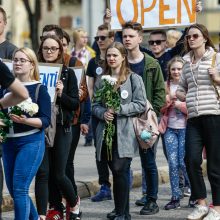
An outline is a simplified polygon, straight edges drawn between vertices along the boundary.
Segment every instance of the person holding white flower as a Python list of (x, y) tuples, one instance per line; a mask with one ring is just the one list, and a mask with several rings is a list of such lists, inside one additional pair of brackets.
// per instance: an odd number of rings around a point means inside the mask
[[(145, 88), (141, 77), (136, 74), (132, 73), (128, 67), (127, 53), (123, 45), (119, 42), (115, 42), (109, 46), (106, 52), (105, 61), (105, 66), (104, 74), (112, 78), (104, 77), (106, 80), (113, 84), (116, 82), (111, 79), (117, 80), (114, 88), (119, 93), (118, 100), (112, 100), (117, 102), (119, 99), (119, 106), (118, 110), (111, 109), (106, 107), (106, 103), (97, 99), (97, 94), (99, 90), (103, 88), (104, 80), (97, 80), (94, 92), (94, 102), (92, 107), (93, 113), (99, 120), (99, 121), (96, 131), (96, 136), (97, 144), (96, 148), (97, 152), (97, 160), (103, 160), (107, 161), (113, 175), (113, 189), (115, 208), (115, 213), (114, 220), (130, 220), (131, 218), (129, 211), (129, 178), (128, 173), (130, 168), (130, 164), (132, 159), (138, 151), (139, 147), (135, 134), (132, 119), (135, 116), (145, 111), (146, 97)], [(112, 122), (115, 126), (115, 131), (113, 135), (113, 140), (111, 154), (111, 160), (108, 160), (106, 142), (104, 139), (104, 132), (106, 127), (106, 123), (108, 123)]]
[[(22, 48), (15, 50), (13, 57), (13, 70), (16, 77), (21, 81), (28, 91), (31, 99), (26, 100), (17, 106), (12, 108), (12, 110), (8, 109), (9, 116), (13, 122), (13, 126), (9, 129), (5, 143), (3, 143), (3, 160), (6, 183), (11, 196), (12, 196), (14, 203), (15, 220), (26, 220), (30, 219), (37, 220), (39, 217), (32, 201), (28, 194), (29, 189), (31, 182), (35, 176), (44, 154), (45, 146), (44, 129), (48, 127), (50, 123), (51, 114), (50, 103), (50, 97), (45, 86), (41, 85), (39, 89), (39, 99), (35, 100), (35, 95), (36, 89), (39, 84), (39, 74), (37, 58), (34, 52), (28, 48)], [(18, 109), (21, 110), (21, 114), (17, 115)], [(3, 93), (7, 96), (7, 90)]]

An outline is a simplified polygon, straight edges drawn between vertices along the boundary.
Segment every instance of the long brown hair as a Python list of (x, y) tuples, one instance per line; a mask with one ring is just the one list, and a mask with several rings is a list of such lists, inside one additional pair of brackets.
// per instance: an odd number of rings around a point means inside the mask
[[(209, 46), (210, 47), (214, 49), (216, 52), (217, 50), (216, 51), (215, 47), (209, 35), (209, 33), (207, 29), (204, 25), (200, 24), (195, 24), (191, 25), (188, 29), (187, 28), (186, 35), (188, 35), (189, 30), (193, 28), (197, 29), (201, 32), (203, 36), (206, 41), (205, 46), (205, 47), (207, 50)], [(191, 50), (190, 46), (189, 48), (188, 40), (185, 38), (184, 44), (186, 52), (192, 51)]]
[(43, 46), (44, 42), (48, 39), (52, 39), (56, 41), (58, 43), (59, 47), (59, 53), (57, 58), (54, 62), (54, 63), (58, 63), (63, 64), (64, 61), (63, 60), (64, 53), (63, 50), (63, 46), (61, 40), (55, 35), (48, 35), (50, 36), (46, 36), (42, 38), (40, 46), (38, 52), (38, 61), (41, 62), (46, 62), (45, 58), (44, 60), (42, 49), (43, 51)]
[(126, 80), (129, 73), (130, 72), (129, 65), (127, 57), (127, 52), (125, 48), (122, 43), (118, 42), (114, 42), (107, 48), (105, 56), (105, 65), (104, 74), (108, 75), (112, 75), (111, 69), (108, 65), (107, 60), (107, 51), (111, 48), (116, 48), (121, 54), (124, 59), (122, 62), (122, 64), (120, 70), (120, 75), (117, 82), (117, 87), (119, 86)]
[(14, 59), (15, 55), (17, 52), (21, 52), (27, 56), (30, 61), (33, 65), (34, 67), (32, 71), (30, 72), (30, 76), (31, 80), (34, 80), (39, 81), (40, 79), (38, 64), (37, 58), (35, 52), (29, 48), (25, 47), (21, 48), (19, 48), (14, 51), (13, 54), (12, 59)]

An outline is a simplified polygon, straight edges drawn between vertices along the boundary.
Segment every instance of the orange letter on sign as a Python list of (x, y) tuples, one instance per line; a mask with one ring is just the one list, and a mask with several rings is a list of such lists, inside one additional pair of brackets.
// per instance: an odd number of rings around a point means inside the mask
[(160, 25), (164, 25), (175, 24), (175, 20), (174, 18), (172, 19), (165, 19), (164, 16), (164, 12), (168, 10), (170, 10), (170, 9), (169, 5), (165, 5), (164, 2), (164, 0), (160, 0), (159, 5), (159, 23)]
[[(116, 4), (116, 11), (118, 19), (121, 25), (125, 23), (125, 22), (122, 16), (121, 11), (121, 6), (122, 0), (118, 0)], [(134, 9), (134, 16), (132, 20), (134, 22), (136, 22), (138, 18), (138, 11), (137, 0), (132, 0)]]
[(190, 6), (189, 8), (188, 0), (183, 0), (184, 3), (186, 8), (189, 19), (190, 24), (191, 23), (194, 23), (196, 20), (196, 11), (195, 13), (196, 5), (196, 0), (191, 0), (192, 2), (192, 11), (190, 11)]
[(144, 13), (147, 12), (151, 11), (155, 6), (156, 4), (156, 0), (153, 0), (152, 5), (148, 8), (144, 8), (144, 4), (143, 0), (141, 0), (141, 24), (143, 27), (144, 23)]

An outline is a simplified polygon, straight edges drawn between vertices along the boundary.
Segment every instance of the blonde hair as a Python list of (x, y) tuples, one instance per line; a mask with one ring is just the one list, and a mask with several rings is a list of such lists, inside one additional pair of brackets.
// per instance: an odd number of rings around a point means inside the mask
[(15, 55), (17, 52), (21, 52), (25, 54), (33, 65), (33, 70), (31, 70), (30, 76), (31, 80), (34, 80), (39, 81), (40, 79), (39, 69), (38, 66), (38, 62), (35, 52), (29, 48), (25, 47), (21, 48), (19, 48), (14, 51), (13, 56), (13, 60), (15, 56)]
[(83, 34), (87, 34), (87, 32), (82, 28), (77, 28), (79, 29), (75, 29), (73, 32), (73, 38), (74, 46), (76, 43)]
[(181, 38), (182, 34), (180, 31), (173, 29), (171, 29), (166, 32), (167, 36), (167, 46), (168, 48), (172, 48), (175, 47), (177, 41)]

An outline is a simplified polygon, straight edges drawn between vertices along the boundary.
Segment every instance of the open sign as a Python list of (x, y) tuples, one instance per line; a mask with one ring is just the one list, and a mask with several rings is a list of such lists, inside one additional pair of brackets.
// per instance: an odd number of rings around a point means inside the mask
[(121, 25), (127, 21), (140, 22), (144, 29), (154, 29), (159, 27), (176, 26), (186, 26), (192, 24), (196, 22), (196, 0), (110, 0), (110, 5), (112, 16), (112, 29), (117, 29), (115, 30), (121, 29)]

